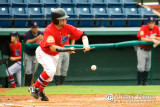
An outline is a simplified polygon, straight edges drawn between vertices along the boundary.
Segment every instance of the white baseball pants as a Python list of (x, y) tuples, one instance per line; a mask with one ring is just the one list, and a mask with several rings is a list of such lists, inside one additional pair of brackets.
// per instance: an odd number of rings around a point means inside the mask
[(16, 62), (7, 69), (6, 68), (6, 72), (7, 76), (10, 76), (16, 74), (18, 85), (19, 86), (21, 86), (21, 61), (18, 61)]
[(49, 79), (45, 81), (49, 82), (52, 81), (55, 73), (56, 73), (56, 69), (58, 61), (58, 57), (59, 59), (58, 55), (54, 56), (47, 54), (42, 50), (40, 46), (38, 48), (37, 46), (36, 52), (36, 56), (38, 63), (40, 63), (43, 67), (44, 71), (46, 71), (47, 75), (48, 73)]

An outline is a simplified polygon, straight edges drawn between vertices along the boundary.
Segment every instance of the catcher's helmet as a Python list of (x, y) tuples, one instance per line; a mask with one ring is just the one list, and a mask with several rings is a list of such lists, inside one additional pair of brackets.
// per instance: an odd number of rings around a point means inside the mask
[(67, 19), (69, 17), (66, 13), (64, 9), (60, 8), (55, 8), (57, 9), (53, 9), (51, 12), (51, 19), (54, 24), (58, 25), (59, 24), (59, 20), (62, 19)]

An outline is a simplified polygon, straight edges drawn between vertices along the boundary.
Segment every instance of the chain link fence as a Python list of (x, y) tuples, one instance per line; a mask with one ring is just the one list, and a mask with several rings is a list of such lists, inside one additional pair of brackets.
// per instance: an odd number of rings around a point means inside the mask
[[(152, 45), (153, 43), (146, 42), (142, 41), (127, 41), (125, 42), (110, 43), (102, 44), (93, 44), (89, 45), (96, 48), (96, 50), (84, 53), (83, 51), (79, 51), (74, 54), (70, 54), (70, 60), (69, 67), (66, 79), (64, 85), (137, 85), (137, 56), (136, 49), (137, 45)], [(151, 52), (152, 50), (151, 70), (148, 77), (147, 84), (150, 85), (159, 85), (160, 83), (160, 75), (159, 71), (160, 69), (159, 67), (160, 61), (159, 59), (160, 47), (155, 47), (157, 48), (152, 48)], [(1, 71), (1, 76), (0, 85), (1, 83), (3, 88), (11, 87), (9, 82), (7, 80), (6, 72), (6, 67), (4, 64), (0, 65)], [(37, 69), (33, 76), (32, 74), (31, 77), (31, 84), (33, 84), (37, 79), (43, 70), (42, 66), (39, 64)], [(22, 66), (22, 86), (25, 86), (25, 81), (30, 81), (25, 78), (25, 62), (24, 53), (23, 51)], [(23, 46), (22, 51), (27, 46), (33, 48), (34, 48), (40, 45), (36, 44), (25, 44), (22, 42)], [(96, 65), (97, 69), (94, 71), (90, 70), (92, 65)], [(75, 48), (82, 48), (82, 45), (74, 45)], [(53, 81), (49, 84), (50, 86), (55, 85), (55, 82), (53, 78)], [(7, 66), (11, 65), (10, 61)], [(15, 76), (15, 82), (16, 80), (16, 74)], [(1, 56), (6, 57), (6, 56), (1, 55)], [(65, 46), (68, 47), (70, 46)]]
[[(145, 44), (145, 45), (150, 44), (154, 44), (140, 41), (128, 41), (126, 42), (102, 44), (91, 44), (91, 47), (96, 47), (96, 49), (97, 50), (84, 53), (83, 51), (79, 51), (74, 54), (70, 54), (70, 61), (68, 73), (66, 78), (65, 85), (137, 85), (137, 71), (138, 73), (137, 66), (137, 56), (136, 49), (137, 45), (142, 44), (140, 45)], [(152, 49), (152, 57), (151, 70), (149, 73), (147, 84), (150, 85), (158, 85), (160, 80), (159, 65), (159, 51), (160, 51), (159, 47)], [(43, 70), (42, 66), (39, 64), (37, 71), (34, 74), (34, 81), (32, 82), (35, 82)], [(92, 64), (97, 66), (97, 70), (92, 72), (91, 68)], [(39, 45), (37, 44), (27, 44), (27, 46), (32, 47), (36, 47)], [(74, 47), (78, 48), (82, 47), (82, 45), (74, 45)], [(55, 85), (54, 78), (53, 81), (48, 85)], [(24, 77), (24, 73), (22, 73), (23, 75)]]

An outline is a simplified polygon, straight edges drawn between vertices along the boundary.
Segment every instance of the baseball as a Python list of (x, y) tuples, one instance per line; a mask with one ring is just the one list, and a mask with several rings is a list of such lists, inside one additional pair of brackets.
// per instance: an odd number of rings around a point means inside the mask
[(97, 67), (95, 66), (97, 65), (92, 65), (91, 68), (92, 71), (95, 71)]

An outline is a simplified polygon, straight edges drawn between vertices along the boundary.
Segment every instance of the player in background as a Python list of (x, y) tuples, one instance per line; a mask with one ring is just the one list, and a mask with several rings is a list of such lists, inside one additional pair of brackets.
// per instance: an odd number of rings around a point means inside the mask
[[(25, 69), (25, 86), (30, 86), (31, 84), (32, 77), (33, 75), (36, 71), (38, 67), (38, 63), (35, 56), (35, 52), (36, 48), (32, 48), (27, 47), (24, 51), (25, 51), (24, 53)], [(39, 31), (39, 28), (37, 22), (32, 22), (31, 25), (31, 30), (30, 30), (24, 34), (24, 42), (27, 43), (39, 43), (43, 38), (43, 32)]]
[[(151, 66), (151, 50), (152, 46), (150, 45), (139, 45), (137, 51), (138, 66), (137, 64), (138, 71), (137, 76), (138, 85), (146, 85), (148, 74), (150, 70)], [(149, 17), (148, 19), (148, 23), (147, 25), (143, 25), (137, 35), (138, 39), (142, 41), (153, 42), (154, 42), (155, 45), (159, 45), (160, 43), (159, 39), (160, 40), (159, 36), (160, 36), (159, 32), (159, 28), (156, 24), (155, 26), (155, 19), (153, 17)]]
[(10, 60), (16, 62), (12, 65), (7, 69), (6, 68), (6, 73), (8, 77), (10, 82), (11, 82), (11, 86), (14, 88), (16, 88), (16, 86), (14, 78), (14, 76), (12, 75), (16, 74), (18, 85), (19, 86), (21, 86), (21, 43), (19, 41), (19, 36), (18, 32), (12, 32), (11, 34), (10, 32), (11, 40), (10, 47), (11, 53)]
[(43, 90), (53, 79), (55, 72), (56, 74), (56, 69), (58, 61), (58, 54), (60, 53), (56, 52), (57, 47), (58, 48), (62, 48), (68, 40), (69, 38), (72, 39), (79, 40), (77, 39), (82, 39), (84, 50), (84, 52), (89, 51), (90, 49), (88, 38), (83, 31), (79, 30), (73, 26), (66, 23), (68, 17), (64, 9), (60, 8), (56, 8), (58, 9), (54, 9), (51, 13), (51, 17), (52, 23), (48, 25), (44, 32), (44, 37), (42, 41), (41, 40), (40, 45), (36, 50), (36, 57), (38, 61), (43, 67), (44, 71), (42, 72), (37, 80), (33, 85), (34, 86), (29, 87), (29, 91), (35, 99), (38, 99), (40, 95), (41, 99), (41, 101), (47, 101), (49, 100), (47, 96), (45, 94)]
[[(54, 77), (55, 81), (55, 85), (63, 85), (65, 81), (65, 79), (67, 75), (68, 68), (69, 66), (70, 54), (74, 53), (76, 52), (60, 52), (59, 54), (59, 58), (57, 67), (56, 72)], [(75, 40), (71, 40), (71, 45), (74, 45), (75, 44)], [(69, 40), (68, 41), (66, 44), (66, 45), (70, 45)]]

